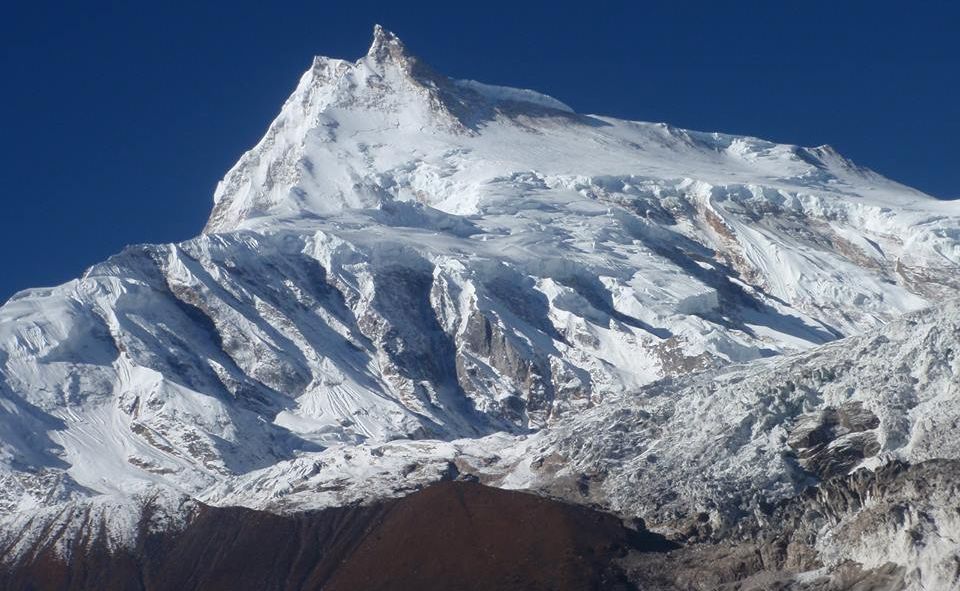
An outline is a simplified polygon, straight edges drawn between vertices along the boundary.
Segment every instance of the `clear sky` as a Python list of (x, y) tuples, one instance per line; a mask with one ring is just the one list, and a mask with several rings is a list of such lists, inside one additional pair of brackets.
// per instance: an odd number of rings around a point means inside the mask
[(858, 163), (939, 197), (960, 198), (960, 10), (955, 2), (766, 1), (560, 2), (373, 2), (313, 2), (149, 3), (8, 3), (0, 20), (0, 201), (0, 301), (19, 289), (62, 283), (130, 243), (179, 241), (198, 234), (209, 211), (214, 185), (242, 153), (259, 139), (314, 54), (353, 59), (364, 54), (376, 21), (397, 33), (413, 51), (445, 75), (546, 91), (580, 111), (672, 124), (693, 129), (745, 134), (801, 145), (830, 144)]

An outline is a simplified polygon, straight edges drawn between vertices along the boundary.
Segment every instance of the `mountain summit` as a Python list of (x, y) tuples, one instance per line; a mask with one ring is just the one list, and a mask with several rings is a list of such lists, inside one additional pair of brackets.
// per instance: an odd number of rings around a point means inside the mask
[[(369, 158), (380, 157), (398, 161), (417, 162), (416, 156), (408, 153), (412, 145), (434, 136), (433, 149), (452, 149), (477, 137), (490, 123), (515, 117), (571, 116), (570, 108), (549, 97), (530, 91), (496, 87), (469, 81), (455, 81), (437, 73), (413, 56), (396, 36), (377, 25), (368, 55), (354, 62), (317, 57), (259, 144), (246, 154), (219, 185), (214, 198), (216, 204), (205, 232), (220, 232), (240, 227), (254, 217), (324, 213), (352, 207), (375, 206), (388, 194), (393, 197), (400, 187), (383, 187), (389, 179), (374, 178), (381, 172)], [(313, 172), (327, 163), (340, 169), (339, 174), (316, 178)], [(391, 146), (380, 144), (389, 139)]]
[(373, 39), (367, 54), (367, 58), (378, 64), (382, 64), (388, 61), (401, 64), (406, 64), (415, 58), (408, 53), (406, 47), (396, 35), (377, 24), (374, 27)]
[[(816, 511), (854, 521), (861, 506), (838, 508), (832, 497), (813, 509), (797, 498), (802, 488), (886, 465), (879, 479), (923, 479), (927, 460), (956, 461), (954, 443), (937, 448), (929, 427), (959, 416), (949, 382), (956, 374), (956, 305), (903, 317), (960, 294), (960, 204), (939, 201), (854, 164), (827, 146), (810, 148), (580, 113), (538, 92), (446, 78), (411, 55), (396, 36), (377, 26), (369, 53), (355, 62), (316, 57), (263, 137), (223, 178), (204, 233), (180, 244), (131, 246), (63, 286), (20, 292), (0, 309), (0, 498), (2, 559), (14, 563), (47, 547), (68, 554), (85, 532), (101, 532), (111, 549), (136, 547), (150, 531), (190, 531), (204, 504), (286, 512), (370, 502), (407, 493), (432, 482), (466, 476), (503, 487), (537, 490), (641, 517), (693, 545), (754, 529), (769, 533), (773, 511)], [(826, 542), (790, 563), (814, 568), (840, 550)], [(867, 550), (842, 555), (873, 573)], [(853, 479), (823, 490), (861, 490), (865, 481)], [(890, 503), (914, 501), (905, 489), (890, 488)], [(912, 559), (882, 555), (906, 568)]]

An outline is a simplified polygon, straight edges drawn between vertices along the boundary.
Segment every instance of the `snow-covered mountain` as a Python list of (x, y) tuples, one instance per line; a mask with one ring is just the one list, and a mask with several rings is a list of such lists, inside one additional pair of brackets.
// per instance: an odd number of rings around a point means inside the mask
[[(670, 528), (692, 515), (706, 514), (724, 532), (756, 508), (759, 497), (779, 502), (818, 482), (862, 466), (958, 457), (957, 442), (948, 436), (957, 392), (955, 304), (883, 327), (905, 314), (960, 295), (960, 203), (940, 201), (856, 166), (827, 146), (809, 148), (577, 113), (559, 101), (535, 92), (450, 79), (424, 65), (392, 34), (378, 27), (368, 54), (356, 62), (316, 57), (262, 140), (219, 183), (208, 225), (199, 237), (177, 244), (132, 246), (64, 286), (20, 292), (0, 309), (0, 502), (9, 531), (49, 530), (50, 520), (105, 518), (118, 539), (136, 514), (123, 509), (126, 500), (161, 489), (172, 507), (190, 506), (190, 499), (284, 511), (389, 497), (467, 471), (499, 486), (535, 489), (590, 502)], [(935, 349), (917, 348), (939, 329)]]
[[(771, 553), (756, 570), (828, 573), (851, 561), (871, 570), (893, 565), (908, 588), (945, 589), (957, 586), (960, 471), (960, 298), (907, 316), (880, 329), (800, 353), (661, 381), (561, 420), (530, 436), (372, 444), (308, 455), (229, 480), (207, 492), (206, 502), (280, 511), (351, 504), (368, 496), (396, 496), (453, 474), (468, 475), (492, 486), (530, 490), (644, 519), (647, 526), (705, 547), (708, 556), (683, 557), (679, 562), (715, 561), (742, 560), (710, 547), (718, 542), (740, 544), (743, 553)], [(718, 589), (717, 580), (706, 577), (702, 589)]]

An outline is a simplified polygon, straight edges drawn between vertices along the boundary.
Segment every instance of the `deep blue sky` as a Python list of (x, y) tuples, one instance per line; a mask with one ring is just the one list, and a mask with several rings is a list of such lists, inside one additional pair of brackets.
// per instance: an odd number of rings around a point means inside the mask
[(365, 53), (375, 21), (396, 32), (416, 54), (447, 75), (536, 89), (554, 95), (580, 111), (669, 123), (695, 129), (747, 134), (802, 145), (832, 144), (857, 162), (940, 197), (960, 197), (960, 10), (948, 2), (859, 2), (851, 0), (788, 2), (562, 2), (363, 2), (254, 2), (117, 5), (91, 3), (8, 3), (0, 20), (0, 181), (0, 301), (20, 289), (64, 282), (129, 243), (178, 241), (193, 236), (202, 229), (218, 178), (260, 137), (314, 54), (354, 59)]

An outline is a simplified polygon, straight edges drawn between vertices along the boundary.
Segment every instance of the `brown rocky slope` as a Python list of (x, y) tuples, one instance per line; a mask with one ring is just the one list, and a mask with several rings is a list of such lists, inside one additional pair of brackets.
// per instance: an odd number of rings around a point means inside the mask
[(367, 506), (344, 507), (291, 515), (280, 515), (240, 508), (201, 507), (183, 530), (176, 533), (141, 532), (135, 550), (111, 553), (103, 543), (86, 544), (81, 537), (73, 541), (66, 561), (51, 549), (36, 549), (28, 558), (0, 573), (0, 588), (24, 590), (150, 590), (306, 590), (499, 589), (552, 590), (633, 589), (617, 562), (631, 551), (659, 551), (673, 546), (653, 533), (630, 529), (612, 515), (529, 494), (492, 488), (469, 482), (443, 482), (404, 498)]

